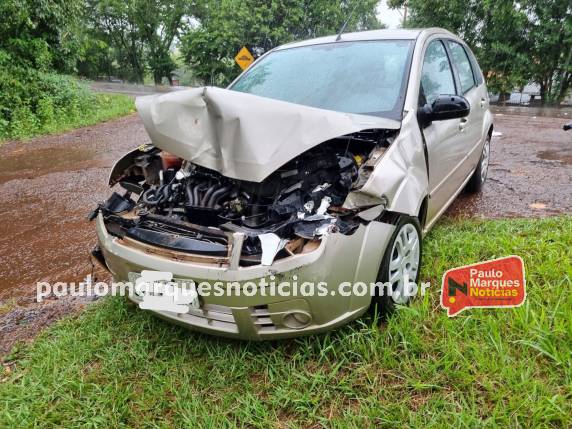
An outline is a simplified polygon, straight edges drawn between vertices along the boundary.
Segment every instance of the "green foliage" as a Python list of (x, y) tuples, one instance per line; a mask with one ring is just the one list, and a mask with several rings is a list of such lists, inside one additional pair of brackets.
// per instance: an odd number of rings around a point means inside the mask
[(410, 13), (407, 27), (443, 27), (462, 37), (473, 49), (485, 74), (491, 91), (501, 93), (509, 92), (532, 81), (541, 85), (541, 95), (544, 103), (555, 104), (563, 100), (572, 84), (572, 7), (569, 0), (406, 0), (389, 0), (391, 7), (400, 7), (407, 3)]
[(300, 40), (337, 33), (343, 22), (350, 16), (350, 12), (355, 8), (345, 31), (353, 31), (380, 28), (382, 24), (377, 21), (376, 12), (377, 0), (336, 0), (276, 0), (269, 2), (262, 2), (251, 0), (219, 0), (206, 3), (199, 12), (200, 25), (190, 28), (183, 36), (181, 42), (181, 51), (188, 62), (192, 65), (195, 76), (208, 84), (225, 86), (241, 72), (233, 58), (243, 46), (247, 46), (253, 54), (259, 55), (277, 46), (291, 41)]
[(79, 68), (91, 77), (97, 77), (103, 74), (108, 76), (115, 75), (124, 79), (142, 83), (147, 69), (151, 70), (155, 84), (160, 84), (163, 78), (171, 79), (171, 72), (178, 67), (170, 57), (170, 50), (183, 24), (183, 18), (192, 15), (195, 5), (187, 0), (135, 0), (126, 2), (121, 0), (85, 0), (86, 4), (85, 18), (87, 26), (83, 48), (83, 53)]
[(87, 86), (73, 77), (40, 71), (27, 68), (7, 67), (4, 63), (0, 68), (0, 140), (26, 138), (36, 135), (54, 133), (81, 126), (88, 125), (126, 114), (135, 110), (133, 100), (127, 96), (96, 94), (92, 93)]
[(5, 0), (0, 3), (0, 97), (0, 139), (29, 137), (34, 135), (56, 132), (126, 113), (131, 109), (132, 100), (115, 97), (111, 106), (100, 96), (96, 96), (74, 78), (56, 73), (73, 73), (80, 56), (82, 0)]
[(572, 3), (568, 0), (524, 0), (521, 4), (529, 19), (527, 24), (528, 34), (526, 42), (529, 48), (530, 64), (533, 80), (541, 86), (541, 97), (545, 103), (554, 104), (561, 102), (572, 85)]
[[(563, 428), (572, 426), (572, 247), (572, 217), (557, 218), (486, 221), (441, 222), (425, 240), (423, 281), (431, 280), (429, 293), (406, 307), (379, 328), (373, 320), (363, 319), (335, 332), (305, 338), (264, 343), (231, 341), (190, 332), (162, 321), (126, 304), (125, 298), (113, 298), (94, 305), (78, 317), (68, 319), (43, 333), (30, 347), (16, 349), (7, 359), (13, 368), (0, 385), (0, 427), (257, 427), (370, 427), (469, 428), (486, 427)], [(527, 301), (517, 309), (471, 309), (450, 320), (439, 306), (441, 278), (446, 269), (511, 254), (521, 255), (526, 265)]]
[(171, 73), (177, 68), (177, 64), (171, 59), (170, 50), (174, 40), (179, 34), (182, 24), (183, 16), (192, 14), (193, 10), (192, 3), (187, 0), (171, 0), (167, 1), (151, 0), (140, 0), (136, 13), (136, 20), (141, 36), (147, 44), (147, 62), (152, 72), (155, 84), (160, 84), (164, 76), (171, 82)]
[(82, 0), (1, 0), (0, 5), (0, 50), (11, 57), (11, 65), (17, 65), (45, 71), (51, 69), (67, 73), (74, 71), (78, 53), (79, 42), (77, 37), (81, 16)]

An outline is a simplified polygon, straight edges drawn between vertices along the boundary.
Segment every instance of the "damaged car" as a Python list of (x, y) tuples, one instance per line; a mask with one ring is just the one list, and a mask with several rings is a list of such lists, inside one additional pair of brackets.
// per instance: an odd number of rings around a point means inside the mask
[[(239, 286), (265, 278), (268, 283), (286, 281), (327, 283), (328, 293), (318, 296), (277, 296), (259, 290), (246, 294), (199, 296), (185, 312), (154, 310), (161, 317), (202, 332), (245, 339), (277, 339), (327, 331), (359, 317), (372, 307), (384, 315), (409, 302), (405, 281), (418, 281), (423, 238), (462, 189), (479, 192), (486, 179), (493, 126), (486, 86), (475, 57), (463, 41), (444, 29), (382, 30), (345, 34), (284, 45), (264, 54), (226, 89), (206, 87), (138, 98), (135, 104), (152, 143), (145, 143), (125, 155), (114, 166), (108, 183), (116, 191), (93, 212), (99, 243), (93, 253), (119, 282), (136, 279), (144, 271), (170, 272), (176, 281), (209, 282), (233, 282)], [(390, 283), (391, 294), (341, 296), (336, 289), (342, 282)], [(132, 293), (131, 299), (140, 303), (142, 297)]]

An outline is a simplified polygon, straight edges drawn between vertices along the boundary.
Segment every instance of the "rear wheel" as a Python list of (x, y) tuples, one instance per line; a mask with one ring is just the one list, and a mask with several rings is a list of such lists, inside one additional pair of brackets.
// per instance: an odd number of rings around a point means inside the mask
[(379, 315), (385, 318), (395, 311), (396, 305), (407, 305), (412, 298), (408, 294), (407, 281), (418, 283), (422, 252), (421, 231), (420, 224), (417, 218), (402, 215), (398, 220), (395, 230), (390, 240), (378, 272), (377, 281), (384, 284), (388, 283), (391, 285), (390, 290), (384, 287), (372, 300), (372, 304)]
[(473, 175), (467, 184), (466, 189), (468, 192), (473, 193), (480, 192), (486, 180), (488, 169), (490, 157), (490, 134), (486, 140), (483, 148), (479, 162), (477, 166)]

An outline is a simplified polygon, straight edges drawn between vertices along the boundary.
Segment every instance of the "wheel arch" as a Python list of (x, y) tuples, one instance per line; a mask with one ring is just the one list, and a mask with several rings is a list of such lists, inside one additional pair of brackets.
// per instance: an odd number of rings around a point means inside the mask
[(429, 197), (426, 195), (423, 199), (418, 213), (417, 218), (421, 226), (422, 232), (424, 229), (426, 224), (428, 207), (428, 201)]

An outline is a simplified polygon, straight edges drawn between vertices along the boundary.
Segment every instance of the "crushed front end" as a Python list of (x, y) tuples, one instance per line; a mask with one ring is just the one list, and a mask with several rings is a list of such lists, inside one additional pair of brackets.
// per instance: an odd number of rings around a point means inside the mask
[[(251, 180), (257, 173), (243, 172), (244, 179), (225, 173), (238, 171), (227, 164), (210, 169), (209, 158), (183, 157), (167, 151), (155, 145), (145, 145), (129, 153), (116, 163), (108, 183), (117, 189), (107, 201), (99, 205), (90, 216), (96, 221), (100, 252), (115, 281), (129, 281), (143, 270), (170, 272), (176, 280), (199, 283), (228, 282), (242, 288), (247, 282), (279, 284), (286, 281), (300, 285), (305, 282), (327, 284), (327, 294), (307, 296), (296, 294), (281, 296), (259, 288), (253, 293), (228, 293), (199, 296), (199, 304), (186, 312), (154, 311), (159, 316), (200, 331), (247, 339), (281, 338), (325, 331), (356, 318), (369, 307), (371, 296), (339, 296), (336, 288), (343, 282), (375, 282), (377, 271), (393, 226), (375, 220), (383, 211), (383, 200), (373, 200), (362, 206), (343, 207), (348, 195), (362, 187), (397, 134), (396, 129), (362, 129), (315, 143), (258, 181)], [(142, 297), (132, 294), (131, 299), (139, 303)]]

